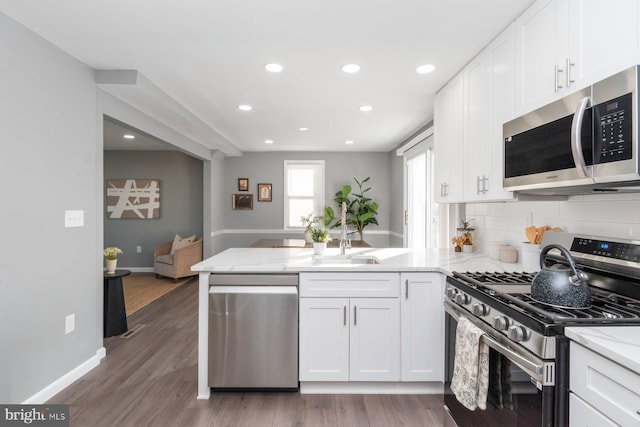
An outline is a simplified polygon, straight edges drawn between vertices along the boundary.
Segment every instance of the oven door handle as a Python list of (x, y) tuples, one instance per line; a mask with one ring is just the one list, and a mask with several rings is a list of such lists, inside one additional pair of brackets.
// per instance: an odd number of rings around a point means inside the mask
[(485, 333), (480, 337), (482, 341), (517, 365), (542, 385), (554, 385), (555, 381), (555, 362), (546, 362), (529, 353), (518, 352), (506, 346), (490, 335), (488, 328), (482, 321), (478, 322), (475, 318), (462, 314), (457, 307), (445, 300), (444, 305), (445, 311), (457, 321), (461, 316), (465, 317)]

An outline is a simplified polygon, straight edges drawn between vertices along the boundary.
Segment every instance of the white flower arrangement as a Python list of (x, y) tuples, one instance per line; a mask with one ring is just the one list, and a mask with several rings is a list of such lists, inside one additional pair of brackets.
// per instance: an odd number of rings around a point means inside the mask
[(103, 254), (106, 260), (115, 260), (119, 254), (122, 254), (123, 252), (120, 248), (114, 247), (108, 247), (104, 249)]

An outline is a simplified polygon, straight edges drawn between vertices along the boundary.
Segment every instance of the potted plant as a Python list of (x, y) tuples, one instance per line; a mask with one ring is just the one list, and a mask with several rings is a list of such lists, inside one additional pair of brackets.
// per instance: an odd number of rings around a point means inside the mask
[(474, 247), (473, 238), (473, 231), (475, 230), (471, 225), (472, 220), (462, 220), (461, 223), (462, 227), (457, 228), (458, 235), (451, 239), (454, 244), (456, 252), (462, 252), (469, 253), (473, 252)]
[[(365, 227), (371, 224), (379, 225), (376, 216), (379, 205), (365, 194), (371, 190), (371, 187), (363, 188), (364, 184), (370, 180), (370, 176), (360, 181), (354, 177), (354, 180), (358, 186), (358, 192), (351, 194), (352, 189), (351, 185), (346, 184), (335, 195), (334, 199), (339, 209), (345, 201), (347, 209), (346, 225), (352, 225), (358, 233), (361, 241), (363, 238), (363, 232)], [(323, 217), (324, 225), (332, 228), (341, 227), (342, 225), (340, 218), (336, 216), (332, 207), (325, 207)]]
[(305, 227), (305, 242), (309, 243), (313, 242), (311, 234), (314, 224), (318, 224), (322, 218), (319, 216), (314, 216), (312, 211), (306, 216), (302, 216), (300, 219), (301, 224)]
[(311, 228), (311, 236), (313, 241), (314, 253), (317, 254), (321, 254), (325, 251), (327, 246), (327, 242), (331, 241), (332, 239), (329, 234), (329, 232), (325, 229), (315, 228)]
[(124, 253), (120, 248), (114, 247), (108, 247), (103, 250), (103, 255), (106, 261), (106, 274), (114, 274), (117, 266), (117, 255)]

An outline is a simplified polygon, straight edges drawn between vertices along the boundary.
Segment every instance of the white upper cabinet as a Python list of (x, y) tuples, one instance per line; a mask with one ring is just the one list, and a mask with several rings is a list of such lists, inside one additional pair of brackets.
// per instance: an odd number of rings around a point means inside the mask
[(568, 56), (568, 0), (540, 0), (535, 3), (515, 21), (516, 59), (515, 67), (516, 71), (516, 114), (519, 115), (550, 102), (566, 93), (566, 60)]
[(465, 201), (510, 200), (514, 198), (514, 193), (503, 190), (502, 182), (503, 170), (503, 149), (502, 124), (514, 117), (514, 28), (512, 24), (464, 69), (465, 82), (465, 158), (464, 197)]
[(515, 96), (517, 116), (533, 110), (637, 63), (640, 50), (640, 8), (638, 0), (610, 0), (604, 1), (582, 0), (539, 0), (516, 20), (516, 89)]
[(569, 62), (573, 64), (569, 69), (569, 82), (574, 81), (576, 89), (601, 80), (626, 68), (640, 63), (640, 3), (636, 0), (610, 0), (604, 1), (582, 0), (569, 0)]
[(464, 84), (463, 73), (459, 73), (436, 95), (434, 114), (435, 178), (435, 193), (436, 201), (442, 203), (463, 202), (463, 187), (462, 189), (464, 166), (463, 154), (464, 132)]

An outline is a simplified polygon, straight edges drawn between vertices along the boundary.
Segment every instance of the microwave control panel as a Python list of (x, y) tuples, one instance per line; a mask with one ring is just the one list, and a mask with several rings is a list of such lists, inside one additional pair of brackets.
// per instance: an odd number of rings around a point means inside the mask
[(595, 164), (612, 162), (631, 159), (632, 154), (632, 94), (628, 93), (620, 97), (597, 105), (593, 107), (594, 117), (594, 124), (596, 128), (594, 133), (595, 145), (594, 150)]

